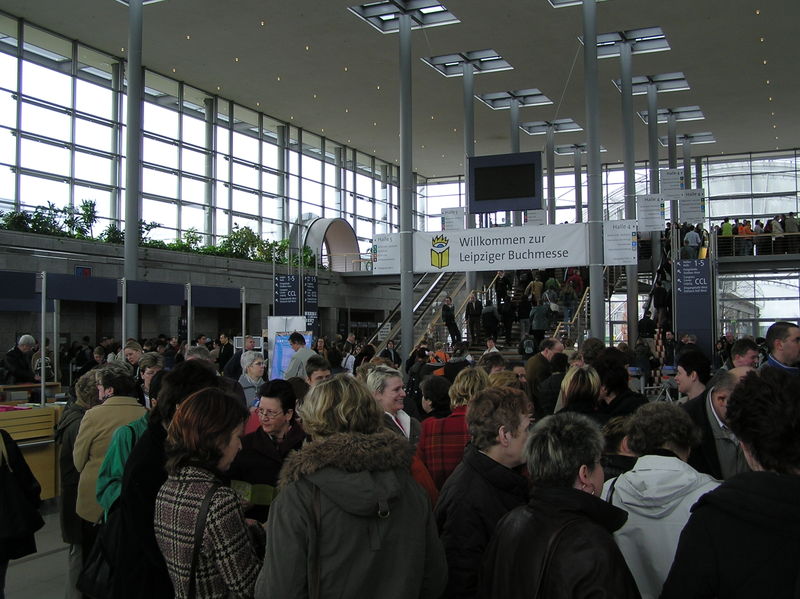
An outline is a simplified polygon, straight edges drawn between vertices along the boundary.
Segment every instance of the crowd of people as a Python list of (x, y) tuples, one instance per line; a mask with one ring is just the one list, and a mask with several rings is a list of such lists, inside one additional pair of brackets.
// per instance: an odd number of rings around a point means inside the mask
[[(686, 402), (649, 401), (629, 385), (629, 355), (592, 337), (575, 350), (547, 337), (525, 362), (507, 362), (499, 352), (489, 352), (476, 361), (460, 355), (444, 364), (428, 362), (433, 351), (418, 347), (404, 369), (382, 355), (363, 359), (354, 371), (333, 372), (338, 342), (317, 341), (306, 351), (303, 335), (291, 336), (293, 377), (269, 380), (263, 373), (264, 354), (242, 347), (239, 379), (223, 375), (206, 348), (185, 352), (185, 360), (146, 375), (155, 365), (129, 341), (123, 349), (124, 360), (103, 363), (79, 377), (58, 427), (62, 537), (68, 545), (68, 597), (97, 593), (91, 571), (101, 554), (111, 571), (106, 590), (112, 597), (587, 597), (713, 597), (794, 596), (800, 550), (795, 506), (800, 496), (800, 368), (800, 327), (780, 321), (768, 329), (764, 359), (751, 339), (732, 340), (725, 366), (717, 370), (697, 348), (683, 348), (676, 357), (676, 382)], [(39, 488), (9, 435), (2, 434), (0, 482), (17, 479), (30, 513), (35, 514)], [(42, 518), (8, 537), (8, 513), (0, 515), (0, 574), (12, 559), (35, 551), (33, 535)]]

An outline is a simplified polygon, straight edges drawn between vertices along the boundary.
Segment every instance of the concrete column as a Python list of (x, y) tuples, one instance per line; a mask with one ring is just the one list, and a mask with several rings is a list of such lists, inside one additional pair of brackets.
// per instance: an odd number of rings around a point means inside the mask
[[(676, 116), (670, 112), (667, 117), (668, 127), (668, 167), (671, 169), (677, 169), (677, 150), (676, 129), (677, 125), (676, 120)], [(670, 205), (671, 212), (674, 220), (679, 220), (679, 208), (677, 200), (671, 200)], [(686, 183), (686, 188), (691, 187), (690, 183)]]
[[(511, 153), (520, 153), (520, 140), (519, 117), (519, 100), (515, 98), (511, 100), (510, 107), (510, 137)], [(512, 216), (512, 223), (515, 227), (521, 225), (523, 220), (521, 211), (513, 211)]]
[(204, 215), (205, 245), (213, 245), (215, 229), (214, 224), (215, 220), (214, 201), (215, 188), (214, 184), (215, 174), (215, 162), (214, 158), (215, 138), (216, 102), (214, 97), (204, 99), (204, 107), (205, 117), (204, 121), (205, 133), (205, 147), (206, 153), (204, 169), (206, 180), (204, 187)]
[(691, 161), (691, 141), (689, 135), (684, 135), (682, 141), (682, 151), (683, 167), (685, 184), (687, 189), (692, 189), (701, 185), (696, 186), (692, 184)]
[(582, 148), (576, 146), (573, 153), (574, 167), (575, 202), (575, 221), (576, 223), (584, 221), (583, 220), (582, 180)]
[[(142, 48), (143, 6), (142, 0), (129, 0), (128, 78), (127, 103), (126, 187), (124, 257), (124, 277), (129, 280), (138, 280), (138, 267), (139, 221), (141, 217), (141, 181), (143, 90)], [(138, 305), (133, 304), (126, 306), (125, 315), (128, 333), (133, 337), (138, 337)]]
[(597, 43), (596, 0), (583, 0), (584, 58), (586, 118), (587, 126), (587, 161), (589, 244), (590, 312), (591, 334), (602, 339), (607, 336), (606, 325), (603, 273), (603, 244), (602, 233), (603, 207), (599, 131), (599, 109)]
[[(621, 83), (623, 138), (624, 185), (625, 197), (625, 219), (636, 219), (636, 211), (634, 119), (632, 84), (632, 49), (629, 43), (620, 44)], [(626, 297), (628, 340), (629, 344), (634, 344), (638, 336), (638, 264), (625, 266), (627, 284)]]
[(400, 116), (400, 184), (399, 194), (400, 241), (401, 245), (400, 268), (401, 304), (404, 308), (401, 312), (401, 348), (404, 356), (410, 353), (413, 347), (413, 257), (412, 234), (412, 78), (411, 53), (411, 17), (407, 14), (401, 14), (399, 26)]
[(548, 124), (546, 138), (546, 152), (547, 174), (548, 189), (547, 208), (547, 224), (556, 224), (555, 187), (555, 128), (553, 124)]
[[(658, 139), (657, 98), (657, 90), (654, 83), (650, 83), (647, 90), (648, 112), (648, 138), (649, 160), (650, 194), (659, 194), (660, 186), (659, 182)], [(652, 266), (654, 274), (656, 273), (661, 261), (661, 230), (652, 236)]]
[[(463, 74), (463, 99), (464, 121), (464, 151), (465, 155), (464, 166), (467, 177), (465, 181), (465, 191), (469, 190), (468, 172), (468, 158), (474, 156), (474, 69), (472, 64), (464, 62), (462, 66)], [(475, 271), (465, 273), (466, 279), (466, 286), (469, 291), (474, 290), (476, 286), (477, 277)], [(467, 228), (475, 228), (474, 219), (473, 215), (467, 214)]]

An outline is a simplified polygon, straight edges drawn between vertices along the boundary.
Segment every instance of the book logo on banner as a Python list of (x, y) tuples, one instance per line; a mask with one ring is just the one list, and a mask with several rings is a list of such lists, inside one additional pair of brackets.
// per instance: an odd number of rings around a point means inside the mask
[(449, 266), (449, 240), (442, 235), (432, 238), (431, 261), (431, 266), (441, 269)]

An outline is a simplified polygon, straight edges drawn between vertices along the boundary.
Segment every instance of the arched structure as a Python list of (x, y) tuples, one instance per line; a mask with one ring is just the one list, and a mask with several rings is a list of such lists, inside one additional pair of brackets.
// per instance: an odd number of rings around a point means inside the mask
[[(360, 251), (356, 234), (349, 222), (340, 218), (325, 218), (315, 217), (304, 221), (303, 225), (304, 231), (303, 244), (309, 246), (318, 258), (324, 254), (328, 256), (328, 265), (330, 270), (340, 272), (353, 270), (353, 261), (358, 259)], [(297, 225), (295, 224), (290, 235), (290, 239), (297, 240)]]

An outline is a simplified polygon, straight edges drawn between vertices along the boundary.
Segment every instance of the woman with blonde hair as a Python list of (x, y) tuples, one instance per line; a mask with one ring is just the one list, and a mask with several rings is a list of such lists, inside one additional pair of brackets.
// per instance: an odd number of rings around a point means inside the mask
[(439, 419), (428, 419), (423, 422), (418, 449), (418, 455), (427, 468), (437, 488), (441, 489), (447, 479), (463, 458), (465, 448), (470, 439), (466, 419), (468, 402), (481, 391), (489, 386), (489, 377), (482, 368), (468, 368), (459, 372), (449, 390), (452, 413), (446, 417)]
[(353, 377), (338, 375), (311, 388), (301, 409), (304, 426), (312, 439), (303, 449), (287, 457), (279, 484), (280, 492), (270, 508), (265, 562), (256, 584), (255, 597), (316, 597), (320, 598), (373, 596), (377, 591), (383, 599), (414, 597), (439, 597), (444, 589), (447, 568), (428, 499), (410, 474), (413, 447), (402, 437), (384, 428), (382, 408), (365, 385)]
[(597, 372), (592, 366), (572, 367), (563, 379), (555, 412), (561, 411), (582, 413), (599, 422), (601, 419), (597, 417), (597, 403), (599, 399), (600, 387), (600, 380)]

